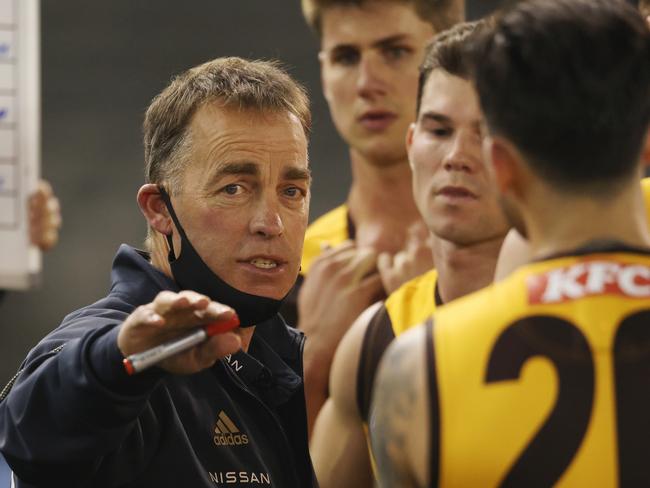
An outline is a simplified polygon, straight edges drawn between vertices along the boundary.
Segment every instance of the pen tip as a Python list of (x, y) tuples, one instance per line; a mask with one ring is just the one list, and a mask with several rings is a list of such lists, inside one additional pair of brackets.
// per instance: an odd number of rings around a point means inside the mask
[(124, 359), (123, 360), (123, 364), (126, 371), (128, 375), (134, 375), (136, 372), (131, 361), (127, 358), (126, 358)]

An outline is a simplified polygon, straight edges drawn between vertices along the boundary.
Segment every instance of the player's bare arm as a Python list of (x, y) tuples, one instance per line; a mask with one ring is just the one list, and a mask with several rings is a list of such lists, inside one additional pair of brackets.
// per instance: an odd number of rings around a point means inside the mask
[(307, 338), (304, 355), (305, 389), (310, 437), (318, 414), (328, 397), (328, 385), (333, 357), (342, 338), (356, 318), (370, 305), (374, 302), (382, 290), (381, 277), (375, 272), (376, 264), (376, 254), (371, 248), (358, 248), (350, 240), (337, 247), (327, 250), (314, 262), (302, 286), (298, 299), (298, 307), (300, 319), (298, 328), (304, 332)]
[(370, 432), (373, 454), (376, 463), (379, 487), (415, 487), (426, 486), (428, 452), (427, 448), (428, 416), (426, 392), (425, 340), (426, 336), (424, 327), (418, 327), (403, 335), (391, 344), (382, 359), (375, 385), (370, 417)]
[(360, 488), (372, 486), (371, 470), (367, 442), (357, 403), (357, 373), (359, 366), (360, 352), (367, 327), (382, 304), (378, 302), (367, 309), (357, 318), (342, 340), (334, 357), (330, 378), (330, 395), (317, 417), (310, 444), (310, 449), (315, 471), (321, 488), (335, 487), (339, 488), (348, 487)]

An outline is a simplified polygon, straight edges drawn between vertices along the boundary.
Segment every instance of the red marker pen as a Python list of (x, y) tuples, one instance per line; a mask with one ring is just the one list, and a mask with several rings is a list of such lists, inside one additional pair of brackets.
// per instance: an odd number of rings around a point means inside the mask
[(240, 325), (237, 315), (233, 315), (233, 317), (225, 321), (214, 322), (202, 327), (187, 335), (170, 341), (142, 352), (130, 355), (123, 360), (123, 364), (128, 374), (133, 375), (140, 372), (165, 359), (188, 349), (204, 341), (211, 336), (232, 330)]

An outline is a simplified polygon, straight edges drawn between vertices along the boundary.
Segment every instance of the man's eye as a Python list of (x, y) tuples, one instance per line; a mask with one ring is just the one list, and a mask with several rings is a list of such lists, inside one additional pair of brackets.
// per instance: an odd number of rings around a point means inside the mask
[(332, 53), (332, 57), (331, 58), (333, 63), (338, 64), (345, 66), (351, 66), (357, 64), (359, 61), (360, 55), (358, 51), (353, 49), (345, 49), (341, 50), (338, 50)]
[(401, 59), (411, 54), (412, 50), (409, 48), (402, 46), (392, 46), (384, 49), (384, 54), (386, 58), (392, 61), (396, 61)]
[(434, 135), (434, 136), (443, 138), (445, 137), (449, 137), (453, 132), (451, 128), (443, 127), (435, 127), (437, 128), (433, 128), (429, 129), (429, 132)]
[(296, 187), (289, 187), (284, 190), (285, 195), (286, 195), (291, 198), (299, 198), (299, 197), (303, 196), (303, 191)]
[(241, 185), (235, 184), (229, 184), (222, 188), (222, 192), (227, 194), (228, 195), (236, 195), (241, 192), (242, 188)]

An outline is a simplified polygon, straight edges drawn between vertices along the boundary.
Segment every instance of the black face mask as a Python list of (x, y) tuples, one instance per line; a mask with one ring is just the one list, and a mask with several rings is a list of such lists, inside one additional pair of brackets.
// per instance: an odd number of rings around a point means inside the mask
[(181, 239), (181, 254), (177, 259), (174, 254), (171, 234), (166, 236), (170, 249), (168, 257), (174, 279), (182, 289), (192, 290), (205, 295), (215, 301), (228, 305), (236, 311), (242, 328), (260, 324), (276, 315), (283, 301), (254, 295), (243, 292), (229, 285), (213, 272), (204, 262), (193, 247), (188, 238), (175, 213), (169, 196), (164, 188), (159, 187), (160, 194), (179, 232)]

